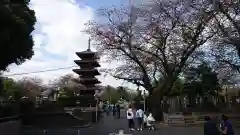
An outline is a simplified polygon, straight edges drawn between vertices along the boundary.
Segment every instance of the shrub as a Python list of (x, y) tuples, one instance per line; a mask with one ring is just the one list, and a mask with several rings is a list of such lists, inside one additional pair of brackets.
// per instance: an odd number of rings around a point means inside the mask
[(76, 106), (76, 99), (73, 97), (63, 97), (59, 98), (57, 102), (61, 105), (64, 106)]
[(15, 116), (19, 115), (19, 108), (17, 104), (15, 103), (6, 103), (8, 104), (4, 104), (0, 106), (0, 117), (8, 117)]
[(35, 108), (35, 103), (32, 101), (28, 99), (23, 99), (21, 100), (20, 101), (20, 108), (21, 120), (24, 125), (30, 125), (34, 122)]
[(20, 107), (19, 105), (20, 109), (20, 113), (25, 115), (28, 114), (34, 114), (35, 110), (35, 103), (28, 99), (24, 99), (20, 100)]
[(43, 103), (36, 108), (36, 113), (51, 113), (60, 112), (64, 112), (64, 107), (57, 102), (54, 101), (44, 100)]

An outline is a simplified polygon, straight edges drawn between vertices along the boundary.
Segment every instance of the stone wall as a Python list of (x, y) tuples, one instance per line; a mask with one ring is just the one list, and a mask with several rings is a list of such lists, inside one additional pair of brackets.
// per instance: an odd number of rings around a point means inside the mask
[[(170, 125), (188, 125), (200, 125), (204, 124), (205, 120), (204, 121), (205, 116), (210, 116), (217, 123), (219, 123), (221, 120), (221, 114), (205, 113), (194, 113), (187, 115), (185, 115), (181, 113), (164, 113), (164, 123)], [(226, 114), (224, 115), (228, 116), (230, 121), (232, 121), (234, 127), (240, 127), (240, 115), (238, 114)]]
[(22, 129), (22, 125), (20, 121), (21, 120), (15, 120), (13, 121), (0, 121), (0, 134), (3, 135), (21, 135)]

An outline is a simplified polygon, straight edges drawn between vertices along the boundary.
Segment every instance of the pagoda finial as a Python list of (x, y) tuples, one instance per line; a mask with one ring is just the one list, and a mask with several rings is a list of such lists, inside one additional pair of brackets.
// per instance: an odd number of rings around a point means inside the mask
[(91, 43), (91, 39), (89, 37), (88, 42), (88, 49), (86, 50), (90, 51), (91, 49), (90, 50)]

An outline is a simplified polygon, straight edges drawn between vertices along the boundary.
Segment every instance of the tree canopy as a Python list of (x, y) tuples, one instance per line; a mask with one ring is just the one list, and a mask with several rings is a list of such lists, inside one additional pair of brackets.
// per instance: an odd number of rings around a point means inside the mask
[(126, 100), (128, 101), (133, 100), (136, 95), (137, 94), (133, 92), (135, 91), (130, 92), (132, 91), (127, 88), (123, 87), (117, 87), (117, 88), (110, 86), (106, 86), (103, 90), (103, 95), (102, 93), (101, 99), (105, 101), (109, 101), (111, 103), (116, 103), (120, 100), (122, 100), (120, 99)]
[(29, 4), (30, 0), (4, 0), (0, 2), (0, 16), (1, 16), (0, 20), (2, 24), (0, 27), (0, 45), (1, 43), (0, 52), (0, 71), (6, 70), (7, 66), (10, 64), (14, 63), (18, 65), (22, 63), (27, 59), (30, 59), (33, 55), (34, 54), (33, 50), (34, 42), (32, 37), (32, 33), (34, 29), (34, 25), (36, 21), (35, 13), (33, 10), (29, 9)]
[[(92, 21), (87, 24), (86, 32), (91, 35), (91, 36), (96, 42), (98, 50), (103, 52), (104, 55), (110, 60), (114, 60), (121, 61), (122, 65), (115, 69), (116, 72), (112, 73), (114, 77), (134, 83), (143, 87), (148, 90), (150, 95), (153, 95), (154, 90), (160, 92), (155, 95), (163, 95), (163, 93), (168, 93), (177, 77), (182, 71), (189, 59), (199, 47), (205, 44), (211, 38), (215, 35), (216, 31), (210, 28), (208, 23), (214, 16), (213, 12), (209, 8), (209, 3), (205, 2), (194, 1), (191, 3), (187, 1), (163, 1), (138, 7), (124, 8), (101, 9), (99, 14), (105, 21), (97, 22), (99, 21)], [(156, 85), (153, 85), (153, 81)]]
[(189, 70), (188, 70), (184, 73), (184, 77), (185, 93), (190, 94), (196, 97), (196, 95), (203, 97), (206, 95), (209, 95), (216, 96), (218, 90), (220, 90), (219, 82), (218, 78), (218, 74), (210, 67), (206, 63), (202, 63), (196, 67), (189, 67)]
[(25, 77), (22, 79), (17, 81), (11, 78), (4, 77), (3, 79), (2, 77), (3, 83), (3, 87), (2, 96), (6, 99), (10, 98), (10, 97), (14, 100), (19, 100), (21, 97), (26, 96), (30, 99), (34, 101), (35, 101), (36, 97), (36, 96), (40, 96), (41, 93), (44, 88), (43, 84), (41, 79), (36, 77)]

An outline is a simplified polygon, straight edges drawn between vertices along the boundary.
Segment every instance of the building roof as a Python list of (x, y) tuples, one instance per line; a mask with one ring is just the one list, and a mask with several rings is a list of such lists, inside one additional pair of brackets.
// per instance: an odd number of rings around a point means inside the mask
[(49, 89), (44, 90), (46, 91), (41, 92), (41, 96), (46, 97), (47, 97), (52, 94), (55, 90), (53, 89), (47, 88)]

